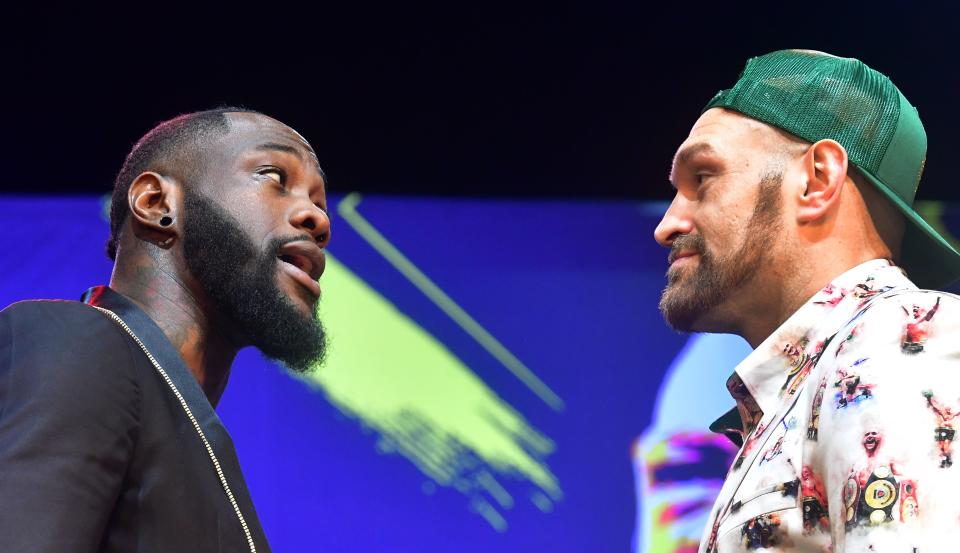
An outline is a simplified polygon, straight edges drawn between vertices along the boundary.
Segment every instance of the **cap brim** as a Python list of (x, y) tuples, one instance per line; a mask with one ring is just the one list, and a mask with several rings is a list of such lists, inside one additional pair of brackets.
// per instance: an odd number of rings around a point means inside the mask
[(863, 169), (859, 171), (888, 199), (902, 212), (907, 221), (898, 264), (907, 271), (908, 277), (922, 289), (939, 289), (947, 286), (960, 279), (960, 253), (938, 232), (929, 224), (909, 205), (893, 192), (881, 181)]

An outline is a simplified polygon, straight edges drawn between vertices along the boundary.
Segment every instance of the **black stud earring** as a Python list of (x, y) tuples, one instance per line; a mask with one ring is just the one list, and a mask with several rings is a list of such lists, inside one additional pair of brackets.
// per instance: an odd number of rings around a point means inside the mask
[(169, 216), (165, 215), (161, 217), (159, 222), (161, 226), (166, 227), (171, 225), (173, 221), (173, 219)]

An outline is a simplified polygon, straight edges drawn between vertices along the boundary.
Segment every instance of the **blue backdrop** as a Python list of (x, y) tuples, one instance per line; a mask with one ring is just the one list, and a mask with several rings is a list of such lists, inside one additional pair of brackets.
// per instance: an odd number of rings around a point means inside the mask
[[(248, 349), (241, 353), (218, 411), (232, 434), (261, 519), (275, 552), (543, 552), (687, 551), (699, 533), (703, 506), (725, 470), (729, 446), (702, 433), (703, 426), (730, 406), (722, 383), (747, 348), (737, 337), (690, 339), (667, 330), (656, 307), (666, 266), (666, 252), (651, 240), (664, 205), (622, 202), (413, 199), (351, 196), (335, 197), (330, 265), (320, 282), (324, 292), (321, 309), (334, 344), (328, 365), (307, 378), (292, 376)], [(1, 197), (0, 304), (36, 297), (76, 299), (86, 287), (108, 282), (112, 265), (102, 252), (107, 233), (103, 198)]]

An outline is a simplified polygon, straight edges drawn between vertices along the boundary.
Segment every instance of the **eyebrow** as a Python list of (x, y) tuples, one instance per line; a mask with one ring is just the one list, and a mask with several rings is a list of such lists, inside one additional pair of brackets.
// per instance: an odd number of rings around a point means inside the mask
[[(255, 146), (254, 150), (267, 151), (279, 151), (292, 154), (302, 161), (304, 161), (303, 151), (299, 148), (286, 144), (271, 142), (267, 142)], [(326, 174), (316, 161), (316, 154), (310, 151), (314, 160), (316, 168), (324, 182), (324, 186), (326, 186), (327, 180)]]
[(677, 165), (689, 163), (695, 156), (702, 154), (714, 154), (717, 152), (710, 143), (704, 142), (699, 142), (684, 148), (676, 154), (674, 164)]
[(674, 182), (674, 175), (677, 167), (681, 165), (687, 165), (697, 156), (703, 154), (717, 154), (715, 149), (709, 142), (697, 142), (697, 143), (687, 146), (682, 149), (675, 155), (669, 177), (670, 182)]
[(268, 142), (260, 144), (255, 147), (256, 150), (271, 151), (279, 151), (295, 155), (302, 161), (304, 157), (301, 149), (290, 145), (272, 142)]

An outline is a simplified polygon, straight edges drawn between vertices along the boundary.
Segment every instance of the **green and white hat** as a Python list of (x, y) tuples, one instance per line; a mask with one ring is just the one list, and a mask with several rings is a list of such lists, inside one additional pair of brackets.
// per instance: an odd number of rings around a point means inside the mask
[(811, 143), (831, 138), (846, 148), (850, 162), (904, 214), (907, 222), (899, 263), (915, 283), (924, 288), (939, 288), (960, 279), (960, 254), (914, 210), (913, 205), (926, 157), (926, 136), (916, 108), (910, 104), (889, 78), (853, 58), (842, 58), (819, 52), (804, 50), (783, 50), (750, 59), (735, 86), (716, 94), (703, 111), (716, 107), (727, 108), (784, 130)]

